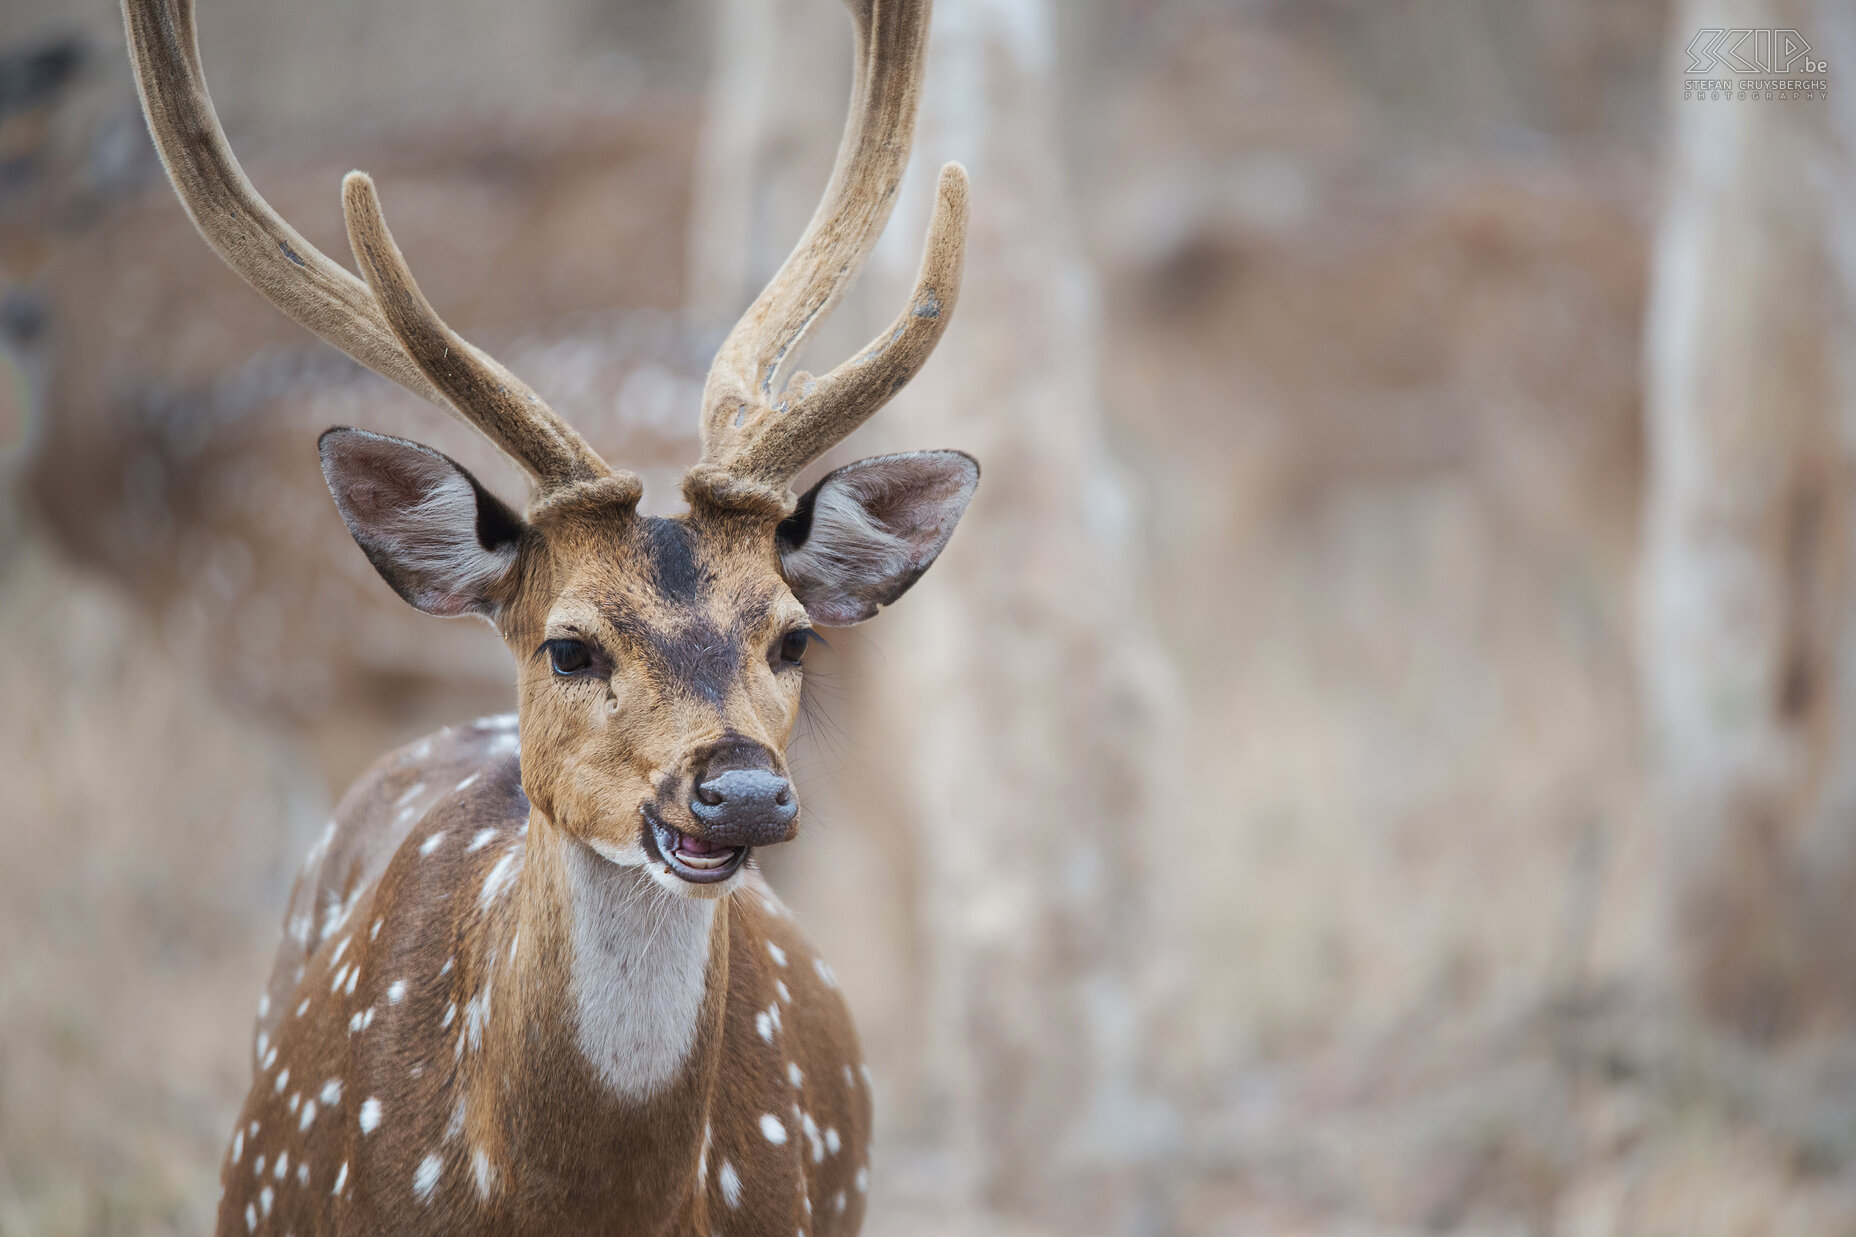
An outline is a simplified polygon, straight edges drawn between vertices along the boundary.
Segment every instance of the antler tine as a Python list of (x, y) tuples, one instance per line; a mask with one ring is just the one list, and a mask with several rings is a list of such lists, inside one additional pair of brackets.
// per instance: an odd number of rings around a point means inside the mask
[[(551, 495), (575, 485), (616, 477), (623, 489), (639, 490), (639, 482), (629, 473), (615, 474), (588, 444), (522, 381), (460, 336), (439, 318), (421, 292), (385, 223), (373, 182), (365, 173), (354, 171), (343, 179), (343, 207), (351, 246), (374, 299), (401, 348), (427, 380), (484, 435), (532, 473), (543, 494)], [(636, 502), (637, 491), (625, 501)]]
[[(374, 247), (398, 272), (378, 279), (378, 285), (406, 291), (401, 303), (385, 313), (376, 291), (313, 247), (258, 194), (230, 149), (207, 90), (197, 47), (194, 0), (123, 0), (124, 21), (138, 90), (151, 135), (177, 193), (200, 234), (231, 267), (279, 309), (362, 364), (453, 413), (482, 432), (546, 491), (570, 481), (610, 476), (612, 472), (572, 430), (500, 366), (453, 335), (419, 295), (382, 224), (377, 231), (386, 243)], [(419, 350), (435, 338), (468, 360), (437, 372)], [(371, 185), (360, 192), (372, 201)]]
[(856, 67), (850, 108), (832, 176), (817, 210), (792, 254), (726, 338), (711, 368), (703, 395), (703, 458), (685, 480), (686, 493), (726, 505), (778, 508), (787, 504), (786, 486), (797, 472), (877, 411), (918, 369), (945, 329), (958, 293), (964, 250), (968, 198), (966, 173), (957, 163), (944, 166), (920, 275), (909, 305), (895, 324), (850, 360), (818, 379), (795, 374), (790, 392), (783, 383), (810, 332), (827, 316), (866, 259), (888, 219), (910, 151), (932, 0), (846, 0), (856, 27)]

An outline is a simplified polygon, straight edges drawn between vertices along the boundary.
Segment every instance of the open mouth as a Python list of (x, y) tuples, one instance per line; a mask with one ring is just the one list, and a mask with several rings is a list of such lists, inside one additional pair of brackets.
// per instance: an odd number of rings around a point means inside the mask
[(749, 852), (747, 847), (727, 846), (706, 842), (682, 833), (666, 824), (652, 812), (647, 812), (647, 840), (657, 859), (674, 875), (688, 882), (702, 884), (719, 882), (728, 879), (743, 865)]

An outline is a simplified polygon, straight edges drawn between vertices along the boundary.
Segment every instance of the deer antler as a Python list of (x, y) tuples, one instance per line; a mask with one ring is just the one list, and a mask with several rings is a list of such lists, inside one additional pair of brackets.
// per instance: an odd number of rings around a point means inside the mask
[(539, 502), (577, 484), (595, 483), (635, 502), (638, 482), (628, 473), (615, 474), (572, 428), (502, 366), (461, 339), (439, 319), (420, 293), (382, 219), (370, 180), (357, 172), (344, 181), (344, 205), (351, 241), (368, 282), (356, 278), (307, 242), (257, 193), (230, 149), (208, 94), (198, 52), (193, 0), (123, 0), (125, 23), (139, 92), (152, 137), (179, 197), (201, 234), (229, 265), (278, 308), (364, 365), (453, 413), (483, 434), (534, 480)]
[(784, 510), (791, 504), (785, 487), (799, 471), (879, 410), (920, 368), (946, 328), (960, 288), (968, 210), (968, 183), (964, 168), (952, 162), (943, 167), (920, 272), (910, 301), (894, 324), (853, 357), (821, 377), (787, 374), (809, 334), (829, 313), (867, 258), (891, 212), (911, 145), (932, 0), (846, 0), (856, 27), (855, 78), (847, 121), (832, 175), (818, 208), (794, 251), (726, 338), (710, 370), (703, 395), (701, 462), (684, 478), (685, 495), (721, 505)]

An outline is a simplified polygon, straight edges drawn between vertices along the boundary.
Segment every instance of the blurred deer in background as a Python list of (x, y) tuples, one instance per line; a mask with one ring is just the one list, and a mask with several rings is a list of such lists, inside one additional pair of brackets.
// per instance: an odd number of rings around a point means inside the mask
[(952, 450), (881, 456), (836, 469), (798, 499), (787, 488), (797, 473), (875, 412), (918, 370), (946, 327), (959, 288), (967, 213), (965, 172), (945, 167), (918, 282), (902, 316), (856, 357), (821, 377), (791, 372), (801, 346), (863, 263), (886, 221), (911, 142), (929, 0), (849, 0), (857, 31), (856, 78), (840, 155), (820, 207), (793, 254), (723, 343), (702, 395), (702, 458), (682, 482), (690, 512), (670, 519), (640, 515), (638, 478), (609, 466), (520, 380), (451, 331), (425, 301), (384, 223), (371, 180), (352, 172), (342, 186), (349, 236), (364, 282), (311, 247), (258, 196), (229, 150), (204, 87), (190, 0), (124, 0), (143, 109), (171, 179), (200, 231), (228, 263), (286, 313), (370, 368), (459, 415), (529, 475), (532, 497), (519, 514), (436, 450), (356, 429), (330, 429), (320, 440), (323, 473), (349, 530), (386, 582), (421, 611), (489, 619), (517, 659), (518, 714), (440, 733), (384, 758), (349, 792), (299, 878), (255, 1035), (256, 1075), (224, 1161), (220, 1231), (584, 1231), (709, 1233), (732, 1216), (762, 1232), (854, 1233), (862, 1220), (872, 1102), (854, 1031), (833, 977), (750, 864), (753, 848), (794, 838), (800, 809), (784, 765), (814, 626), (859, 623), (905, 592), (945, 546), (979, 479), (973, 459)]

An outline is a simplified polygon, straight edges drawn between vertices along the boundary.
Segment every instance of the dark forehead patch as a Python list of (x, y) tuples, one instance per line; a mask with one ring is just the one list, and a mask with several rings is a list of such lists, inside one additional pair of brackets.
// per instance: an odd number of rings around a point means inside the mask
[(659, 517), (645, 517), (642, 522), (641, 533), (650, 561), (651, 581), (657, 591), (666, 601), (685, 604), (699, 601), (711, 585), (711, 574), (700, 561), (694, 531), (687, 522)]
[(589, 597), (627, 641), (647, 672), (667, 690), (680, 691), (720, 704), (740, 674), (749, 637), (764, 625), (781, 589), (777, 578), (763, 579), (754, 574), (752, 560), (730, 555), (730, 546), (704, 545), (702, 531), (684, 520), (640, 517), (632, 545), (637, 549), (629, 587), (612, 582)]
[(702, 698), (719, 704), (738, 672), (742, 646), (739, 632), (719, 627), (698, 609), (687, 607), (663, 607), (648, 615), (620, 609), (608, 613), (609, 621), (632, 642), (647, 671), (665, 690), (687, 689)]

